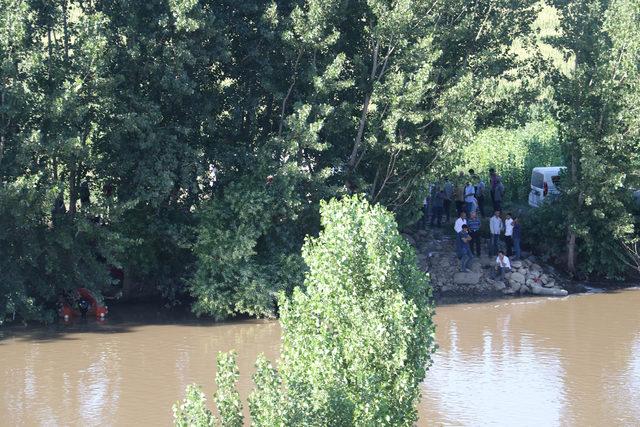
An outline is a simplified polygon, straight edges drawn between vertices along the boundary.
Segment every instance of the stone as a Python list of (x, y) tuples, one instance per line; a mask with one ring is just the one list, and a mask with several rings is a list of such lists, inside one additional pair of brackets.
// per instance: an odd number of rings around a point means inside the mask
[(453, 276), (453, 280), (455, 284), (460, 285), (476, 285), (479, 283), (481, 274), (473, 272), (458, 272)]
[(547, 284), (549, 282), (549, 278), (546, 274), (542, 274), (540, 277), (541, 281), (543, 284)]
[(543, 284), (543, 287), (552, 288), (556, 286), (556, 285), (555, 281), (551, 281), (553, 280), (549, 281), (545, 284)]
[(521, 261), (512, 261), (511, 264), (512, 268), (517, 269), (522, 268), (523, 264)]
[(526, 268), (522, 268), (518, 270), (522, 275), (526, 276), (529, 272), (530, 271)]
[(515, 282), (511, 282), (511, 288), (513, 291), (513, 293), (515, 293), (519, 292), (521, 285)]
[(539, 264), (533, 263), (530, 265), (530, 269), (534, 271), (542, 271), (542, 269)]
[(511, 275), (510, 280), (511, 282), (515, 282), (520, 284), (524, 284), (526, 281), (526, 279), (524, 275), (518, 272), (512, 272)]
[(538, 295), (553, 296), (563, 297), (568, 295), (568, 291), (567, 291), (563, 289), (557, 289), (547, 288), (540, 286), (534, 286), (531, 291), (534, 295)]
[(502, 293), (505, 295), (512, 295), (516, 293), (518, 291), (516, 291), (512, 288), (506, 288), (502, 290)]
[(492, 286), (493, 284), (493, 288), (497, 291), (501, 291), (505, 289), (506, 287), (506, 286), (503, 282), (499, 281), (493, 281)]
[(450, 292), (455, 290), (457, 288), (453, 285), (450, 284), (442, 286), (441, 291), (444, 292)]
[(429, 233), (425, 230), (418, 230), (416, 234), (421, 237), (424, 238), (429, 236)]

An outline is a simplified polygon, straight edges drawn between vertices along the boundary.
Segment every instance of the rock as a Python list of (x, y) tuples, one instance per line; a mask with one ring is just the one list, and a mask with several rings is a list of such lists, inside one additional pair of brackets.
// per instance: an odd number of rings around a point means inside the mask
[(536, 271), (542, 271), (542, 269), (539, 264), (533, 263), (532, 263), (530, 267), (531, 270)]
[(540, 277), (540, 279), (543, 284), (547, 284), (549, 282), (549, 278), (546, 274), (542, 274)]
[(502, 290), (502, 293), (505, 295), (512, 295), (516, 293), (518, 291), (516, 291), (512, 288), (506, 288)]
[(528, 257), (527, 260), (528, 261), (531, 263), (534, 263), (538, 261), (536, 257), (532, 255)]
[(526, 276), (529, 272), (530, 271), (526, 268), (522, 268), (518, 270), (522, 275)]
[(536, 295), (556, 296), (563, 297), (568, 295), (567, 291), (563, 289), (557, 289), (547, 288), (540, 286), (536, 286), (532, 287), (532, 293)]
[(480, 262), (475, 261), (471, 263), (470, 269), (475, 273), (481, 273), (482, 271), (482, 266)]
[(511, 264), (512, 268), (517, 269), (522, 268), (523, 265), (521, 261), (512, 261)]
[(555, 281), (551, 280), (552, 281), (549, 281), (545, 284), (543, 284), (543, 287), (552, 288), (556, 287), (556, 285)]
[(450, 284), (442, 286), (441, 291), (444, 292), (450, 292), (455, 290), (457, 288), (453, 285)]
[(506, 287), (506, 286), (503, 282), (499, 281), (493, 281), (492, 286), (493, 284), (493, 288), (497, 291), (501, 291), (505, 289)]
[(418, 230), (416, 234), (420, 237), (425, 238), (429, 236), (429, 233), (425, 230)]
[(453, 280), (455, 284), (462, 285), (476, 285), (479, 283), (481, 274), (473, 272), (458, 272), (453, 276)]
[(519, 284), (524, 284), (526, 281), (526, 279), (524, 275), (518, 272), (514, 272), (512, 273), (511, 274), (510, 281), (513, 282), (515, 282)]
[(515, 282), (511, 282), (510, 286), (513, 291), (513, 293), (515, 293), (519, 292), (521, 286), (520, 284)]

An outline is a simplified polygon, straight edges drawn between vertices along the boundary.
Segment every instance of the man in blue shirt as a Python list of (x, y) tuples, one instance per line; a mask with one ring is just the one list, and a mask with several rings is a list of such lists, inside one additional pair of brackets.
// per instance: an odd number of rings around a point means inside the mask
[(471, 271), (468, 266), (473, 257), (470, 247), (470, 242), (472, 239), (469, 234), (469, 228), (465, 223), (462, 227), (462, 231), (458, 232), (458, 241), (459, 253), (458, 255), (461, 261), (460, 272), (469, 272)]
[(471, 249), (472, 253), (478, 257), (482, 256), (481, 255), (481, 240), (480, 235), (481, 221), (477, 216), (477, 212), (471, 212), (470, 218), (466, 221), (469, 228), (469, 232), (471, 239)]

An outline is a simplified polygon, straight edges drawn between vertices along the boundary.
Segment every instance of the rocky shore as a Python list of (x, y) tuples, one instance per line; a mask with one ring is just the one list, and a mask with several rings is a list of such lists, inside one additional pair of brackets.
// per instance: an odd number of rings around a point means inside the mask
[(459, 262), (456, 256), (454, 237), (445, 233), (442, 229), (426, 229), (428, 230), (406, 231), (403, 235), (416, 249), (419, 267), (430, 275), (436, 299), (446, 297), (494, 297), (500, 295), (526, 295), (566, 296), (568, 292), (565, 288), (565, 283), (551, 266), (542, 265), (533, 255), (521, 260), (512, 261), (512, 272), (505, 275), (505, 281), (492, 279), (496, 257), (487, 255), (486, 244), (482, 248), (484, 252), (481, 257), (474, 258), (471, 264), (471, 272), (459, 272)]

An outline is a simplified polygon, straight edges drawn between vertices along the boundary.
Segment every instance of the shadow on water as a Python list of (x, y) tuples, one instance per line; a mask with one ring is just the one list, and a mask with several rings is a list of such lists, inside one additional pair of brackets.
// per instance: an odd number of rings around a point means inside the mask
[(210, 318), (200, 318), (191, 312), (187, 306), (183, 305), (167, 308), (160, 306), (156, 303), (113, 303), (109, 305), (110, 312), (105, 321), (99, 321), (89, 315), (86, 319), (76, 318), (66, 323), (60, 320), (50, 325), (11, 325), (0, 327), (0, 346), (4, 341), (11, 340), (44, 342), (59, 341), (72, 341), (80, 339), (79, 334), (122, 334), (134, 332), (143, 327), (162, 325), (193, 327), (220, 327), (238, 324), (262, 323), (266, 320), (254, 319), (244, 316), (240, 316), (232, 320), (222, 322), (218, 322)]
[[(155, 303), (111, 303), (110, 312), (106, 320), (98, 321), (90, 316), (86, 319), (75, 319), (67, 323), (60, 321), (47, 326), (37, 325), (12, 325), (0, 327), (0, 345), (9, 340), (46, 342), (57, 341), (72, 341), (81, 339), (80, 334), (124, 334), (134, 332), (143, 327), (158, 325), (167, 325), (191, 327), (204, 327), (208, 328), (244, 324), (258, 324), (268, 321), (242, 316), (229, 321), (218, 322), (210, 318), (200, 318), (193, 314), (186, 305), (182, 305), (169, 308), (162, 307)], [(532, 300), (549, 299), (558, 299), (555, 297), (533, 296), (535, 295), (506, 297), (500, 294), (486, 296), (467, 295), (436, 297), (436, 307), (442, 307), (460, 305), (478, 305), (495, 302), (524, 302)], [(571, 298), (576, 296), (600, 293), (613, 294), (638, 287), (622, 286), (612, 286), (608, 284), (604, 287), (600, 284), (577, 284), (575, 289), (567, 298)]]

